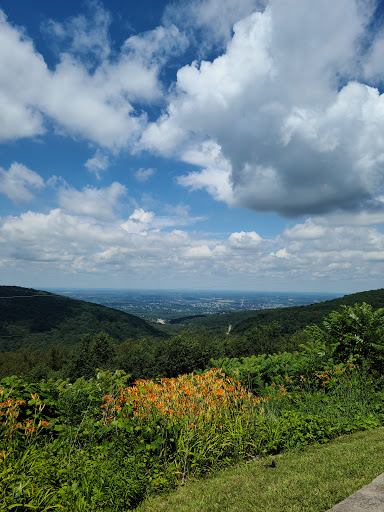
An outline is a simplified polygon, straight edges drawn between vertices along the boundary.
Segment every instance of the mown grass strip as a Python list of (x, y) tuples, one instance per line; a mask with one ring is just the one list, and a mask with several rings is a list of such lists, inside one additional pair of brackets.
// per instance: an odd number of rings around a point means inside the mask
[[(368, 483), (384, 471), (384, 428), (356, 433), (352, 435), (343, 436), (325, 445), (314, 446), (302, 451), (287, 452), (274, 457), (240, 465), (220, 472), (212, 477), (189, 483), (167, 496), (160, 496), (147, 500), (136, 509), (137, 512), (165, 511), (170, 512), (268, 512), (324, 512)], [(272, 458), (276, 463), (276, 468), (267, 468), (266, 465), (271, 463)]]

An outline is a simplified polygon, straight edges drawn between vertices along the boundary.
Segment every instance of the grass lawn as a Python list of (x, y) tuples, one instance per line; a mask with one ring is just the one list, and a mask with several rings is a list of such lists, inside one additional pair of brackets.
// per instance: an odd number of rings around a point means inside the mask
[[(213, 511), (252, 512), (324, 512), (368, 483), (384, 471), (384, 427), (373, 430), (343, 436), (325, 445), (314, 446), (301, 451), (294, 451), (240, 465), (220, 472), (208, 478), (186, 484), (167, 496), (159, 496), (144, 502), (135, 511), (142, 512), (209, 512)], [(273, 458), (276, 464), (275, 468), (265, 467)]]

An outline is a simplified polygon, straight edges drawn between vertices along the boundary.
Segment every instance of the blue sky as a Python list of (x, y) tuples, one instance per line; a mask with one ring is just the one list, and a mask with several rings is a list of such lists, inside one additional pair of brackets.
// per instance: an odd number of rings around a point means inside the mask
[(384, 63), (384, 38), (382, 4), (369, 0), (271, 0), (109, 1), (60, 2), (0, 0), (0, 283), (36, 287), (180, 288), (285, 291), (323, 291), (346, 293), (382, 287), (384, 264)]

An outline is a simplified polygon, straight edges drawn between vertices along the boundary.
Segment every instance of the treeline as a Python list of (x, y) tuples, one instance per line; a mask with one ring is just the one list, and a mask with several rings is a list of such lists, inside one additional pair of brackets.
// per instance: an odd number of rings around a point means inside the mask
[(66, 346), (55, 344), (47, 350), (31, 346), (23, 347), (16, 351), (0, 353), (0, 378), (10, 375), (19, 375), (32, 381), (50, 377), (75, 379), (84, 376), (88, 378), (93, 376), (96, 369), (109, 370), (120, 369), (132, 375), (132, 380), (143, 378), (173, 377), (197, 369), (205, 369), (212, 358), (229, 357), (244, 357), (261, 354), (295, 350), (305, 339), (305, 333), (297, 333), (292, 336), (284, 336), (280, 325), (275, 322), (271, 324), (248, 330), (244, 335), (226, 334), (211, 330), (185, 331), (178, 335), (165, 339), (148, 337), (137, 340), (131, 338), (119, 343), (106, 333), (84, 335), (80, 344), (71, 349)]
[[(212, 360), (238, 359), (284, 352), (293, 353), (312, 341), (313, 329), (323, 329), (324, 318), (332, 313), (331, 305), (337, 305), (335, 309), (340, 310), (339, 303), (344, 299), (350, 309), (352, 299), (367, 297), (372, 301), (371, 313), (384, 304), (384, 289), (350, 295), (343, 298), (307, 306), (248, 312), (233, 313), (233, 318), (243, 318), (245, 313), (254, 315), (234, 324), (229, 332), (226, 323), (215, 328), (204, 326), (187, 329), (176, 335), (161, 331), (138, 317), (93, 304), (34, 290), (14, 287), (0, 287), (0, 352), (0, 378), (12, 375), (19, 375), (31, 382), (49, 378), (76, 379), (82, 376), (92, 378), (96, 369), (107, 370), (122, 370), (131, 375), (131, 381), (141, 378), (154, 379), (161, 377), (173, 377), (210, 366)], [(24, 295), (26, 299), (12, 298), (16, 295)], [(202, 318), (197, 320), (208, 321)]]
[[(129, 338), (120, 344), (106, 333), (84, 335), (80, 343), (73, 348), (56, 344), (45, 350), (34, 347), (24, 347), (17, 351), (0, 353), (0, 378), (10, 375), (18, 375), (30, 381), (52, 378), (59, 378), (75, 380), (80, 377), (91, 378), (97, 369), (104, 370), (122, 370), (131, 376), (132, 383), (138, 379), (155, 379), (163, 377), (172, 377), (209, 367), (212, 361), (248, 358), (254, 356), (301, 351), (319, 341), (330, 344), (332, 340), (340, 338), (338, 342), (344, 349), (343, 358), (349, 358), (345, 348), (347, 340), (354, 351), (366, 356), (361, 339), (369, 339), (369, 343), (378, 350), (377, 361), (384, 350), (383, 340), (384, 329), (373, 329), (382, 316), (382, 309), (375, 310), (369, 305), (364, 305), (342, 306), (339, 311), (332, 312), (323, 322), (323, 326), (313, 325), (291, 334), (284, 333), (283, 327), (277, 322), (250, 328), (242, 334), (228, 333), (206, 329), (183, 332), (179, 335), (164, 339), (149, 337), (138, 339)], [(350, 340), (338, 335), (338, 330), (346, 329), (352, 333)], [(325, 350), (320, 343), (319, 351)]]

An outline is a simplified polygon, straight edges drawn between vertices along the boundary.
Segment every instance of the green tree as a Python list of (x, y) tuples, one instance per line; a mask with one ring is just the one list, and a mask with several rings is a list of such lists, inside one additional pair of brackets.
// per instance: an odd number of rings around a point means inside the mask
[(117, 366), (121, 369), (130, 374), (132, 381), (143, 378), (146, 379), (150, 379), (162, 376), (159, 366), (158, 349), (159, 342), (150, 338), (145, 338), (141, 340), (128, 339), (123, 343), (116, 346), (118, 361)]
[(282, 330), (281, 326), (278, 322), (274, 321), (272, 323), (253, 328), (246, 331), (242, 353), (237, 353), (235, 357), (274, 353), (285, 350), (285, 339), (282, 335)]
[(95, 362), (97, 368), (104, 370), (109, 369), (113, 369), (113, 367), (116, 363), (116, 345), (113, 339), (106, 333), (102, 333), (93, 337), (93, 343), (92, 347), (93, 355)]
[(64, 366), (63, 371), (64, 377), (68, 377), (72, 380), (76, 380), (77, 378), (84, 377), (88, 379), (93, 377), (97, 368), (104, 370), (109, 369), (115, 369), (114, 366), (116, 363), (116, 353), (115, 344), (108, 334), (104, 333), (94, 335), (88, 334), (83, 337), (79, 348), (74, 351), (67, 365)]
[(309, 343), (321, 350), (328, 351), (338, 360), (366, 360), (375, 368), (379, 369), (383, 367), (384, 357), (384, 308), (374, 310), (369, 304), (363, 303), (361, 305), (357, 304), (353, 306), (341, 306), (341, 311), (333, 311), (323, 322), (323, 328), (316, 326), (309, 327), (305, 330), (309, 336)]

